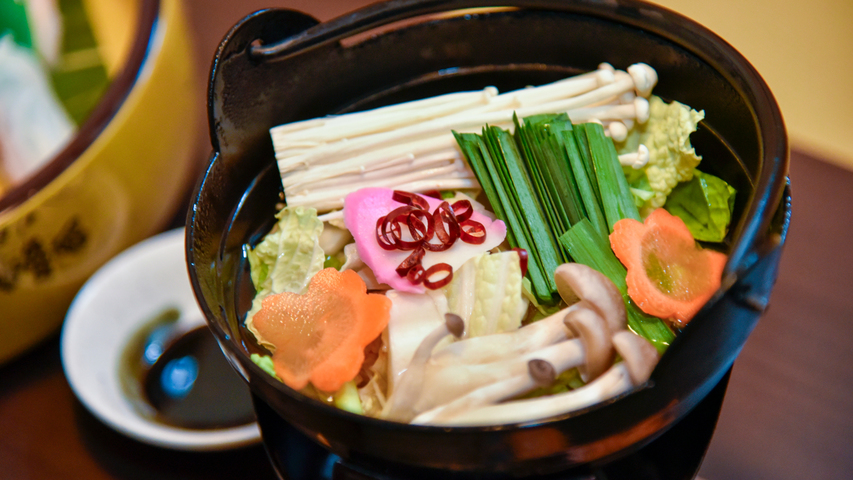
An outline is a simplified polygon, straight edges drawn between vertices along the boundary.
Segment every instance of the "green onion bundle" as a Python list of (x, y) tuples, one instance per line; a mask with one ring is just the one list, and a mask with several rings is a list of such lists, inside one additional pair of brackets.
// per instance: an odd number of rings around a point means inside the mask
[(610, 248), (608, 237), (615, 223), (624, 218), (641, 219), (611, 139), (607, 137), (601, 124), (589, 123), (573, 125), (566, 113), (530, 116), (522, 120), (514, 117), (515, 133), (497, 127), (485, 125), (480, 134), (454, 132), (456, 140), (497, 216), (507, 222), (507, 239), (511, 247), (528, 250), (528, 263), (532, 292), (541, 305), (554, 305), (560, 300), (553, 277), (556, 266), (571, 261), (582, 263), (602, 272), (616, 284), (626, 301), (629, 327), (662, 349), (673, 339), (673, 333), (662, 320), (645, 314), (629, 299), (625, 282), (626, 271)]

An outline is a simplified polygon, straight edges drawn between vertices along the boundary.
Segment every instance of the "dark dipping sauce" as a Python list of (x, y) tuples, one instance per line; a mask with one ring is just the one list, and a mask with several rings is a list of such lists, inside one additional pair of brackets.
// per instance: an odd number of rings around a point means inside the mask
[(226, 360), (212, 333), (203, 325), (178, 336), (173, 335), (174, 325), (180, 316), (180, 312), (174, 309), (168, 309), (153, 319), (140, 333), (136, 340), (132, 341), (125, 353), (125, 360), (121, 377), (125, 391), (143, 415), (163, 424), (182, 428), (203, 430), (235, 427), (255, 422), (255, 416), (249, 391), (246, 385)]

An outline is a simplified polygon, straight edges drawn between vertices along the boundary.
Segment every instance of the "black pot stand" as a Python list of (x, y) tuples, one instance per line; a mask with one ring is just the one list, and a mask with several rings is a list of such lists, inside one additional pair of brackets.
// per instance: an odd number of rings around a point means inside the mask
[[(721, 408), (730, 374), (730, 370), (702, 401), (681, 420), (660, 436), (639, 450), (605, 461), (584, 465), (565, 471), (527, 478), (540, 479), (587, 480), (690, 480), (695, 478), (711, 440)], [(414, 469), (389, 465), (380, 469), (344, 460), (320, 446), (286, 422), (258, 397), (253, 395), (254, 406), (267, 452), (276, 473), (282, 480), (342, 480), (453, 479), (464, 480), (476, 478), (497, 479), (506, 477), (500, 475), (463, 473), (435, 470)]]

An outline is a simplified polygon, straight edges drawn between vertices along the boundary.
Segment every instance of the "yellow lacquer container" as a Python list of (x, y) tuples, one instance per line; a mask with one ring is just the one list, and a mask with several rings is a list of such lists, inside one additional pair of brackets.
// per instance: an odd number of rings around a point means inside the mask
[(180, 0), (112, 0), (107, 2), (85, 1), (92, 28), (105, 48), (101, 53), (108, 71), (115, 72), (104, 98), (67, 147), (29, 180), (0, 197), (0, 365), (58, 331), (69, 305), (84, 281), (115, 254), (164, 228), (184, 204), (192, 179), (199, 172), (199, 160), (194, 158), (194, 140), (198, 114), (195, 107), (199, 92), (195, 82), (190, 33)]

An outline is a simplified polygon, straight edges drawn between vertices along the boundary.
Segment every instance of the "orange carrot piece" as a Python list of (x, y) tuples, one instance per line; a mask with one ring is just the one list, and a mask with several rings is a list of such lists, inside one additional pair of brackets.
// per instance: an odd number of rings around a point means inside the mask
[(319, 390), (330, 392), (337, 391), (345, 382), (355, 379), (364, 360), (364, 350), (384, 329), (390, 317), (390, 300), (382, 294), (368, 294), (363, 280), (352, 270), (340, 272), (333, 268), (325, 268), (312, 278), (304, 295), (288, 292), (269, 296), (263, 300), (261, 309), (254, 317), (254, 324), (263, 337), (276, 346), (272, 358), (275, 372), (285, 384), (296, 390), (304, 388), (309, 381)]
[(631, 219), (624, 219), (617, 222), (610, 236), (611, 246), (615, 254), (627, 269), (627, 291), (632, 300), (646, 313), (683, 324), (687, 324), (720, 286), (722, 274), (727, 258), (725, 254), (702, 248), (694, 239), (683, 221), (659, 207), (647, 217), (644, 223)]

